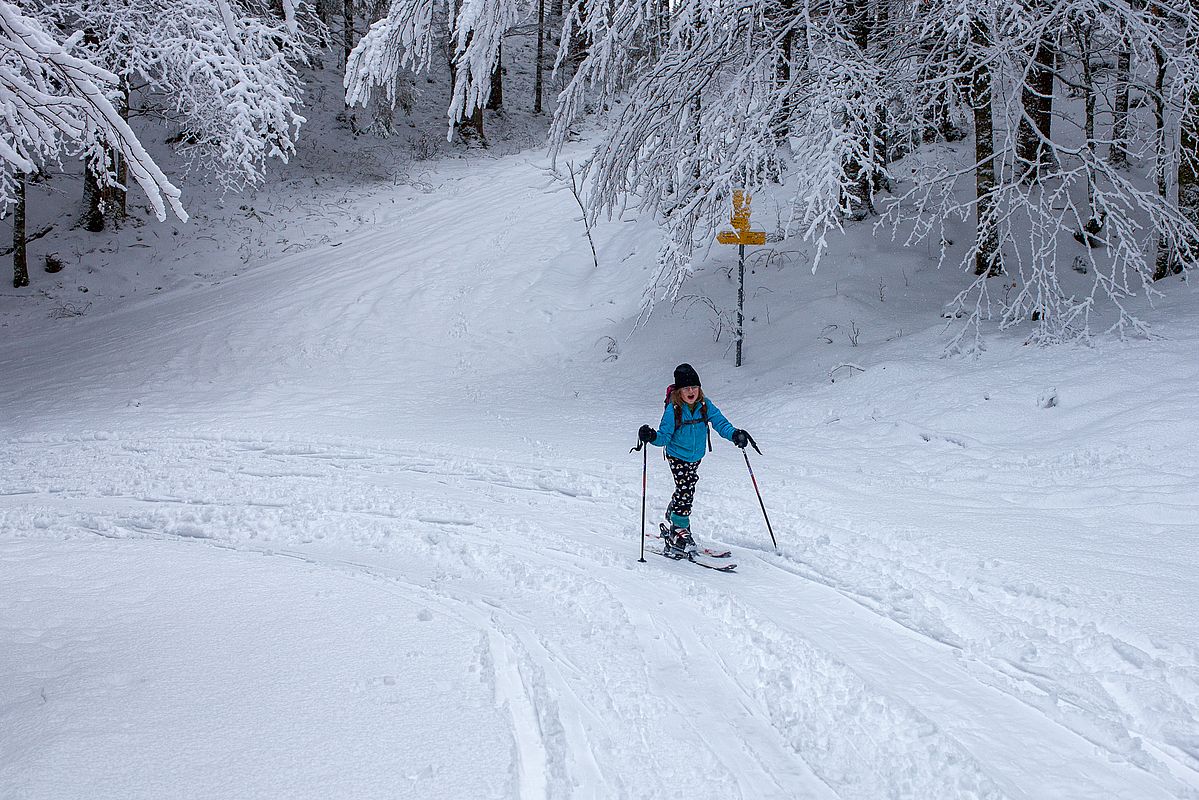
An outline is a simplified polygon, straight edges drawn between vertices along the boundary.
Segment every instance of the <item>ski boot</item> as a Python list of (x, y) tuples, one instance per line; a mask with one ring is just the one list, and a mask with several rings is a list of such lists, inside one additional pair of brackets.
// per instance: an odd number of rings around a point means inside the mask
[(665, 542), (664, 555), (676, 559), (690, 558), (697, 550), (689, 529), (674, 525), (668, 525), (663, 522), (660, 527), (661, 536)]

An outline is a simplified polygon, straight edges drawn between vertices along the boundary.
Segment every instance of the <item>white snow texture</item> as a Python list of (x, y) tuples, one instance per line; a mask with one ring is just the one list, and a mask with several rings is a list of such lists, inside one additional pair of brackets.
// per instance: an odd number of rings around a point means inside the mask
[[(106, 304), (104, 270), (92, 275), (95, 312), (67, 319), (9, 313), (0, 346), (0, 799), (86, 798), (563, 798), (1160, 800), (1199, 797), (1199, 481), (1196, 477), (1199, 319), (1186, 285), (1161, 338), (1039, 350), (1003, 333), (975, 360), (938, 358), (945, 320), (929, 315), (930, 298), (952, 296), (957, 273), (935, 270), (936, 255), (851, 233), (831, 246), (821, 270), (760, 265), (749, 275), (747, 364), (738, 370), (699, 303), (661, 304), (641, 329), (631, 329), (660, 242), (651, 220), (615, 219), (595, 228), (601, 266), (596, 270), (571, 197), (546, 180), (539, 155), (438, 165), (425, 195), (408, 186), (361, 200), (376, 225), (204, 285)], [(732, 549), (737, 572), (723, 575), (641, 550), (642, 459), (628, 452), (640, 423), (656, 424), (674, 365), (694, 363), (710, 396), (763, 447), (750, 457), (779, 547), (772, 547), (742, 454), (722, 439), (702, 464), (693, 523), (699, 541)], [(687, 290), (729, 305), (732, 247), (700, 267)], [(649, 454), (648, 528), (655, 529), (672, 486), (657, 450)]]

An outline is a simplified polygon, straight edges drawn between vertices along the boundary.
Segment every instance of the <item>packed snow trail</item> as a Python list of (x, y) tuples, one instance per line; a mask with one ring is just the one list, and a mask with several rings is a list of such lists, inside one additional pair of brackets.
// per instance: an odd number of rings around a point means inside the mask
[[(455, 795), (497, 799), (515, 796), (515, 783), (507, 778), (513, 726), (495, 702), (487, 670), (486, 643), (472, 626), (431, 611), (416, 598), (358, 590), (320, 570), (252, 555), (169, 541), (108, 541), (92, 537), (92, 541), (2, 541), (0, 547), (4, 592), (0, 597), (0, 666), (6, 679), (0, 687), (0, 797), (11, 798), (419, 797)], [(469, 709), (476, 737), (463, 737), (442, 722)]]
[[(503, 413), (524, 413), (528, 386), (510, 381), (512, 371), (589, 361), (597, 329), (628, 310), (613, 299), (638, 296), (646, 269), (598, 270), (572, 256), (587, 246), (557, 184), (523, 159), (508, 159), (481, 176), (460, 172), (447, 177), (436, 197), (405, 217), (343, 242), (279, 260), (224, 283), (131, 306), (104, 317), (38, 331), (38, 359), (0, 358), (6, 379), (0, 397), (19, 387), (22, 400), (7, 421), (15, 431), (52, 427), (92, 429), (100, 418), (135, 426), (176, 426), (181, 419), (221, 424), (223, 429), (315, 430), (390, 435), (405, 418), (427, 419), (432, 402), (441, 426), (456, 425), (473, 405), (497, 433), (511, 428)], [(552, 376), (543, 389), (562, 399), (571, 396), (560, 375)], [(617, 229), (610, 248), (631, 236)], [(497, 214), (497, 192), (505, 201)]]
[[(1084, 737), (1003, 687), (990, 663), (942, 643), (936, 631), (902, 625), (825, 583), (802, 576), (809, 567), (783, 554), (740, 546), (741, 575), (718, 577), (660, 557), (636, 563), (636, 497), (607, 470), (583, 463), (575, 468), (525, 467), (477, 453), (464, 462), (436, 454), (327, 442), (114, 436), (89, 440), (38, 440), (9, 448), (4, 486), (25, 474), (24, 491), (0, 497), (0, 525), (13, 530), (20, 516), (34, 520), (30, 538), (8, 542), (6, 567), (23, 559), (78, 560), (96, 534), (119, 539), (118, 552), (187, 583), (258, 581), (242, 559), (247, 552), (276, 556), (327, 577), (341, 615), (357, 616), (359, 604), (380, 605), (380, 593), (454, 623), (460, 648), (482, 645), (494, 706), (503, 712), (513, 756), (496, 777), (518, 797), (880, 797), (1179, 797), (1185, 789), (1157, 763), (1101, 730), (1117, 721), (1093, 715), (1098, 734)], [(174, 550), (193, 553), (209, 544), (232, 549), (239, 559), (229, 567), (208, 559), (200, 577), (180, 575)], [(565, 532), (553, 522), (594, 506), (598, 497), (625, 511), (626, 518)], [(111, 711), (108, 719), (81, 697), (73, 710), (96, 726), (140, 729), (163, 722)], [(482, 752), (493, 752), (496, 734), (463, 721), (449, 724)], [(167, 626), (173, 611), (140, 611), (117, 587), (111, 595), (130, 604), (123, 617)], [(154, 666), (117, 651), (120, 668), (155, 684)], [(423, 796), (454, 796), (460, 785), (421, 782)], [(233, 711), (216, 702), (203, 724), (227, 724)], [(3, 669), (18, 674), (26, 704), (36, 697), (17, 660)], [(230, 696), (243, 697), (260, 678), (252, 668)], [(410, 612), (394, 622), (400, 636), (421, 617)], [(893, 580), (914, 581), (910, 568), (891, 563)], [(499, 768), (492, 756), (471, 762), (474, 771)], [(16, 625), (28, 636), (43, 624), (32, 617)], [(233, 496), (234, 484), (250, 480), (254, 490)], [(779, 528), (792, 531), (800, 523), (784, 513)], [(359, 768), (385, 775), (385, 759)], [(294, 662), (305, 662), (304, 645), (293, 641)]]
[[(1199, 656), (1196, 640), (1196, 435), (1194, 337), (1149, 343), (1093, 364), (1073, 353), (1029, 357), (1014, 346), (974, 367), (939, 361), (923, 303), (871, 299), (875, 274), (856, 274), (866, 296), (847, 297), (838, 272), (758, 274), (770, 294), (796, 303), (771, 329), (759, 321), (751, 362), (734, 374), (703, 318), (656, 314), (636, 336), (625, 336), (657, 242), (649, 222), (618, 219), (596, 230), (603, 267), (596, 271), (569, 200), (527, 159), (502, 159), (473, 174), (449, 166), (435, 196), (378, 227), (216, 285), (61, 324), (42, 323), (0, 342), (0, 586), (0, 793), (31, 800), (68, 797), (641, 798), (1193, 798), (1199, 796)], [(682, 359), (701, 363), (706, 388), (765, 448), (755, 463), (781, 548), (771, 550), (742, 461), (727, 443), (705, 460), (696, 517), (701, 542), (733, 547), (739, 574), (722, 576), (655, 556), (638, 565), (641, 464), (626, 453), (639, 423), (654, 422), (669, 369)], [(848, 309), (877, 327), (918, 331), (855, 353), (868, 371), (832, 386), (824, 374), (846, 354), (801, 333)], [(661, 464), (651, 462), (651, 526), (670, 491)], [(1064, 387), (1053, 417), (1029, 412), (1050, 380)], [(911, 280), (929, 294), (950, 281), (909, 263)], [(718, 269), (696, 291), (728, 291)], [(1148, 388), (1162, 417), (1139, 413)]]

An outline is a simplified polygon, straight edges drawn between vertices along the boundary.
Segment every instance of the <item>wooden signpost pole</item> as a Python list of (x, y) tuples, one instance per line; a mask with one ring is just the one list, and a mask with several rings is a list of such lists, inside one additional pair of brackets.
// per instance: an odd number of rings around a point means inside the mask
[(744, 301), (744, 256), (745, 248), (744, 244), (739, 244), (739, 251), (738, 274), (739, 274), (738, 295), (737, 326), (736, 355), (735, 366), (740, 367), (742, 363), (742, 356), (744, 332), (744, 315), (743, 311)]

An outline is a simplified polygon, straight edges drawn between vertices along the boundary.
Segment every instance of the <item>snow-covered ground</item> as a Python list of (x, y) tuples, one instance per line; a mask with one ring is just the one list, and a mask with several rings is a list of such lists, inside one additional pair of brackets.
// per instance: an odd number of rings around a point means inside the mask
[[(1158, 314), (1160, 338), (1044, 350), (1023, 346), (1019, 335), (992, 335), (979, 359), (939, 358), (947, 323), (934, 310), (965, 281), (926, 252), (851, 233), (812, 275), (803, 248), (749, 273), (747, 363), (738, 370), (711, 308), (733, 305), (732, 252), (713, 252), (677, 304), (661, 304), (643, 328), (631, 330), (658, 245), (651, 221), (627, 217), (597, 228), (600, 267), (595, 269), (572, 196), (531, 155), (431, 164), (425, 179), (343, 202), (359, 227), (245, 270), (226, 236), (207, 262), (142, 263), (142, 269), (216, 276), (122, 297), (117, 263), (88, 274), (96, 304), (81, 316), (50, 314), (62, 300), (0, 299), (0, 799), (49, 798), (1126, 798), (1199, 798), (1199, 361), (1199, 317), (1190, 285), (1174, 285)], [(763, 446), (751, 458), (779, 545), (772, 548), (742, 455), (722, 439), (703, 464), (694, 519), (698, 538), (733, 549), (734, 575), (640, 554), (641, 456), (629, 453), (639, 423), (656, 424), (672, 367), (684, 359), (697, 367), (709, 395)], [(650, 527), (669, 498), (669, 475), (656, 450), (648, 458)]]

